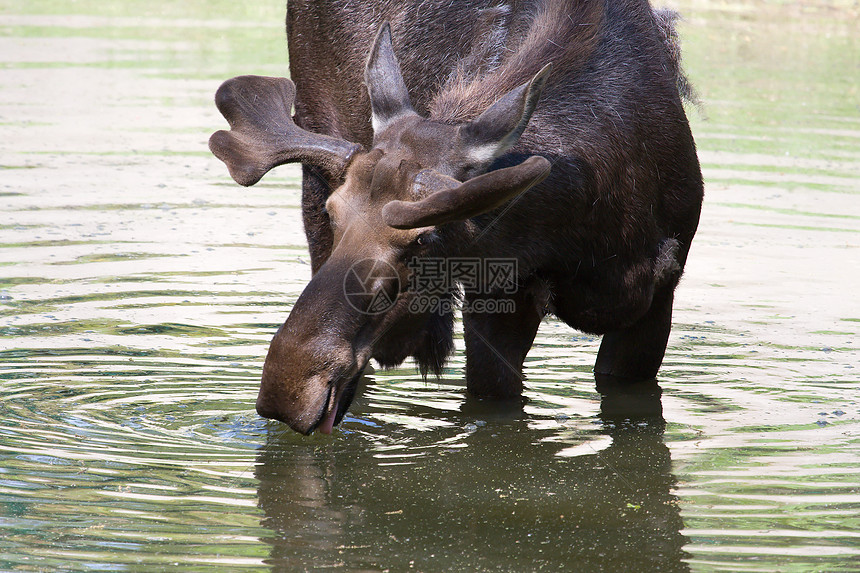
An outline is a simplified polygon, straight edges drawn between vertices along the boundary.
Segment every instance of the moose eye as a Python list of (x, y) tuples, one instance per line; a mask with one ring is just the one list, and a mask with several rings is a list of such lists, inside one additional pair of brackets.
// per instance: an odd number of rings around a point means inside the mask
[(414, 244), (420, 246), (425, 246), (431, 243), (437, 239), (437, 235), (433, 232), (427, 232), (421, 234), (414, 239)]

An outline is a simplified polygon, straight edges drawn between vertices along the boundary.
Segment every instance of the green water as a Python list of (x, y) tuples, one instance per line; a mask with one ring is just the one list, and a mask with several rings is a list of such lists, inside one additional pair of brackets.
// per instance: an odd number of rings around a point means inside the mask
[(708, 187), (702, 221), (677, 298), (674, 329), (658, 387), (596, 389), (591, 371), (599, 341), (551, 320), (543, 324), (527, 361), (527, 406), (514, 410), (470, 402), (464, 396), (462, 341), (442, 380), (424, 382), (411, 367), (370, 375), (344, 423), (330, 436), (303, 437), (255, 416), (253, 405), (267, 344), (310, 276), (299, 206), (299, 171), (282, 167), (250, 190), (238, 187), (205, 148), (209, 133), (225, 125), (211, 101), (221, 80), (240, 74), (286, 75), (282, 2), (0, 1), (0, 571), (299, 571), (311, 569), (357, 571), (860, 571), (860, 306), (855, 292), (860, 279), (860, 7), (852, 0), (773, 2), (680, 1), (686, 68), (703, 101), (703, 110), (689, 109)]

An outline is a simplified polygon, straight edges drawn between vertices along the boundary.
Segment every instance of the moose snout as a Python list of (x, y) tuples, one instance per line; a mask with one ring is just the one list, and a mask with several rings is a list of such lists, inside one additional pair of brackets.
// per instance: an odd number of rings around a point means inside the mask
[(354, 374), (358, 367), (350, 340), (342, 336), (338, 332), (322, 328), (318, 318), (326, 312), (313, 303), (318, 299), (300, 298), (290, 315), (271, 341), (264, 365), (256, 406), (257, 413), (261, 416), (283, 422), (296, 431), (305, 434), (313, 432), (318, 426), (329, 431), (333, 423), (323, 423), (333, 421), (338, 414), (336, 398), (341, 395), (340, 389)]
[(326, 415), (330, 400), (332, 383), (314, 378), (303, 381), (300, 388), (292, 388), (289, 379), (265, 372), (265, 368), (256, 402), (256, 411), (260, 416), (285, 423), (298, 432), (306, 435), (311, 433)]

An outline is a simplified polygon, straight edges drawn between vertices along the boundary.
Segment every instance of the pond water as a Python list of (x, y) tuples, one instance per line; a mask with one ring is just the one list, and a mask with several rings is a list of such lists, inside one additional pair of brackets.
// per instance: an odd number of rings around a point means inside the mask
[(241, 74), (286, 75), (282, 2), (0, 0), (0, 481), (0, 571), (240, 571), (249, 570), (446, 571), (860, 571), (860, 309), (856, 292), (860, 277), (860, 9), (854, 0), (774, 1), (680, 0), (686, 67), (704, 102), (701, 111), (689, 108), (708, 187), (702, 221), (676, 301), (675, 325), (658, 386), (596, 389), (591, 369), (600, 342), (550, 319), (543, 325), (527, 362), (527, 406), (513, 410), (465, 400), (462, 345), (441, 380), (423, 381), (411, 366), (369, 376), (345, 421), (333, 434), (304, 437), (256, 416), (253, 407), (267, 344), (311, 275), (299, 212), (299, 171), (282, 167), (250, 190), (236, 186), (205, 146), (210, 133), (224, 125), (211, 100), (222, 79)]

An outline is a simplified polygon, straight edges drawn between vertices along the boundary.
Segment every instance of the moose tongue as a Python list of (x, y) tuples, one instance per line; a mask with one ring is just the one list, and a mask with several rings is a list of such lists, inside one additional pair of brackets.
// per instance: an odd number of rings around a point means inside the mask
[(329, 434), (332, 432), (334, 424), (339, 408), (337, 402), (336, 402), (323, 420), (318, 428), (321, 433), (325, 434)]

